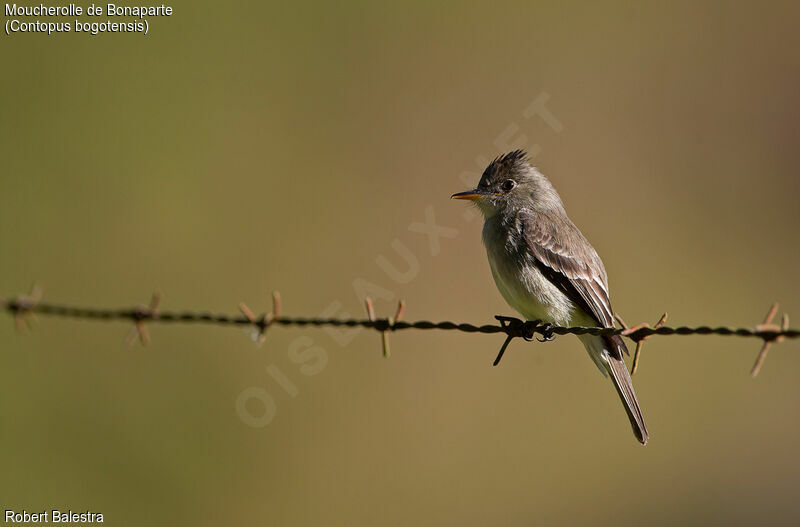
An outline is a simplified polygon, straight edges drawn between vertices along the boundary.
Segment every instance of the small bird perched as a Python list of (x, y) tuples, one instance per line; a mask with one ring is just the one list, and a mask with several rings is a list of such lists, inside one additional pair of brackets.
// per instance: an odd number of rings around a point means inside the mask
[[(548, 179), (530, 164), (527, 154), (520, 149), (495, 158), (485, 170), (475, 190), (453, 194), (451, 198), (470, 200), (478, 206), (485, 219), (482, 235), (495, 283), (507, 303), (527, 319), (562, 326), (614, 327), (614, 317), (610, 302), (606, 270), (596, 251), (568, 217), (558, 194)], [(623, 357), (628, 351), (620, 336), (579, 335), (589, 355), (604, 375), (609, 374), (624, 405), (636, 437), (643, 445), (647, 443), (648, 433)]]

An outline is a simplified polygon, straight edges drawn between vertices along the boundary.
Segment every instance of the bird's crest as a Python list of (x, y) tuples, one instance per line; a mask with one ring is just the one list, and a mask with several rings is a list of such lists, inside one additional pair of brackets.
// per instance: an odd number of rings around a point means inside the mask
[(503, 172), (509, 172), (516, 168), (523, 168), (530, 160), (530, 158), (526, 151), (521, 149), (517, 149), (510, 152), (497, 156), (487, 167), (483, 175), (485, 177), (490, 177), (499, 170), (503, 170)]

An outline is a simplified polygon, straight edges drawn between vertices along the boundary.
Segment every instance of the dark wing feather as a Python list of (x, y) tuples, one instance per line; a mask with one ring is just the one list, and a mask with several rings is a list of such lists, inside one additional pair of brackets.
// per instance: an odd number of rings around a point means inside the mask
[[(557, 286), (575, 303), (594, 318), (599, 325), (606, 327), (614, 327), (613, 313), (608, 295), (607, 276), (602, 262), (594, 249), (566, 215), (548, 215), (524, 210), (518, 217), (519, 225), (529, 249), (534, 256), (538, 267), (545, 277)], [(607, 364), (615, 386), (624, 404), (635, 435), (642, 444), (647, 444), (648, 432), (623, 359), (623, 352), (627, 354), (627, 349), (620, 335), (603, 337), (609, 357)]]
[(531, 211), (522, 211), (518, 217), (522, 231), (529, 248), (534, 255), (541, 272), (574, 302), (594, 318), (598, 325), (605, 327), (614, 327), (614, 319), (608, 293), (607, 276), (602, 262), (594, 249), (578, 229), (566, 216), (545, 215)]

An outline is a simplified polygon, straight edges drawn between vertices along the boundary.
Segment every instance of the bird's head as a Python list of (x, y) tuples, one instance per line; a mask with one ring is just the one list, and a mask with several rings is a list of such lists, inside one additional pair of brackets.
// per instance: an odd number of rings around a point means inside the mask
[(471, 190), (454, 194), (450, 198), (470, 200), (477, 205), (485, 217), (489, 218), (499, 213), (506, 215), (515, 214), (523, 209), (540, 209), (555, 208), (563, 210), (560, 198), (548, 180), (529, 163), (529, 157), (524, 150), (516, 150), (497, 157), (486, 168), (477, 187)]

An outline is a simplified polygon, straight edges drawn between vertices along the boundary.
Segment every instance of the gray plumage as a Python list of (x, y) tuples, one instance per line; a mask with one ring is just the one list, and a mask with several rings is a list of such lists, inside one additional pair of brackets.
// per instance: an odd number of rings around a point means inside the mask
[[(517, 150), (494, 159), (486, 169), (477, 188), (472, 191), (455, 194), (454, 198), (472, 200), (484, 215), (483, 239), (494, 279), (500, 292), (509, 305), (528, 319), (564, 326), (572, 325), (614, 327), (613, 311), (610, 304), (606, 271), (596, 251), (568, 217), (558, 194), (544, 175), (530, 165), (525, 151)], [(601, 371), (609, 374), (625, 407), (635, 435), (642, 444), (647, 444), (648, 432), (623, 357), (628, 351), (620, 336), (605, 337), (582, 335), (581, 339), (590, 356)]]

